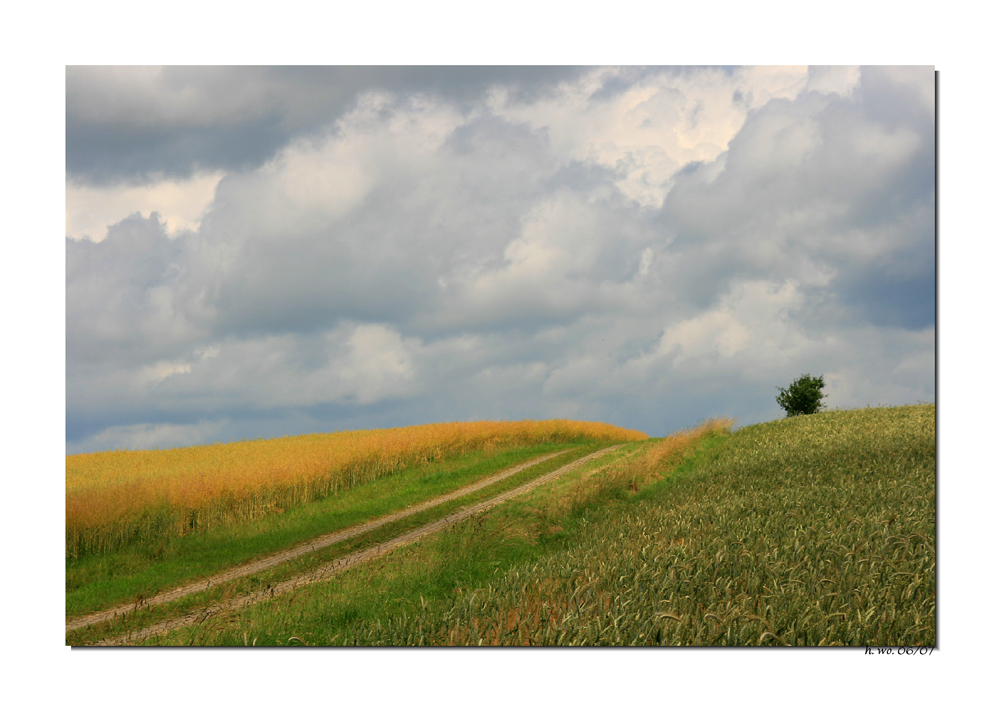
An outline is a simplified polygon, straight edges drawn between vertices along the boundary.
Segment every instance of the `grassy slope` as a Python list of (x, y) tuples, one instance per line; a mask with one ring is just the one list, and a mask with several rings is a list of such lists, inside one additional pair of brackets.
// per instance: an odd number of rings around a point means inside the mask
[[(936, 637), (935, 610), (934, 406), (928, 405), (833, 412), (752, 426), (702, 444), (700, 453), (668, 478), (641, 489), (641, 456), (596, 476), (570, 475), (565, 482), (395, 553), (376, 564), (350, 571), (333, 581), (152, 642), (163, 644), (309, 644), (760, 645), (934, 645)], [(658, 446), (650, 442), (630, 446), (632, 452)]]

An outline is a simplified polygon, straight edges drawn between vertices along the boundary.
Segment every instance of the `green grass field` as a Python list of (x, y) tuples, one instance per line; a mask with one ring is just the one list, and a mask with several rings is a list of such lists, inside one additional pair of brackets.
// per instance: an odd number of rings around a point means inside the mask
[[(679, 448), (668, 449), (666, 440), (634, 441), (611, 457), (575, 471), (516, 500), (338, 576), (240, 611), (224, 614), (143, 642), (155, 645), (355, 645), (378, 646), (451, 645), (653, 645), (714, 646), (935, 645), (935, 407), (931, 405), (829, 412), (750, 426), (730, 434), (710, 433)], [(213, 594), (232, 594), (266, 584), (370, 542), (366, 538)], [(68, 634), (67, 643), (84, 644), (116, 631), (111, 623)], [(198, 597), (134, 621), (141, 625), (207, 603)], [(502, 467), (495, 460), (471, 458), (434, 467), (484, 467), (476, 477)], [(400, 506), (390, 477), (383, 482), (381, 511)], [(134, 563), (135, 584), (147, 581), (154, 564)], [(95, 593), (78, 592), (77, 610), (94, 609)], [(182, 549), (169, 554), (178, 567), (192, 557)], [(583, 451), (546, 461), (552, 470)], [(527, 459), (543, 447), (510, 455)], [(117, 577), (91, 572), (92, 581)], [(84, 591), (97, 583), (81, 582), (75, 590)]]

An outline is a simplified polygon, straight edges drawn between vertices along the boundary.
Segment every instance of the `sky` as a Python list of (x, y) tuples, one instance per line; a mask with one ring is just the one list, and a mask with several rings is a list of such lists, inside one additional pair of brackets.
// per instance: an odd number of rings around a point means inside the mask
[(66, 69), (66, 453), (180, 446), (307, 433), (469, 420), (570, 419), (606, 422), (660, 436), (713, 416), (734, 416), (738, 426), (782, 418), (776, 391), (802, 374), (823, 375), (831, 409), (935, 401), (935, 87), (933, 66), (599, 66), (103, 67), (72, 65)]

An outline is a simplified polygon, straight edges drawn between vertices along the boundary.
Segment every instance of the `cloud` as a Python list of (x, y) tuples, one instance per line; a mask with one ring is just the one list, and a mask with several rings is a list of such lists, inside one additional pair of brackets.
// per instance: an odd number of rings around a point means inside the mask
[(809, 66), (808, 71), (808, 78), (804, 91), (808, 92), (812, 91), (839, 94), (843, 96), (849, 96), (859, 84), (861, 72), (861, 68), (857, 66)]
[[(897, 123), (867, 105), (868, 69), (862, 68), (858, 88), (847, 97), (809, 92), (794, 101), (775, 100), (753, 113), (715, 165), (702, 165), (679, 177), (664, 206), (663, 224), (675, 234), (675, 245), (691, 257), (679, 260), (693, 283), (687, 291), (704, 307), (734, 278), (768, 278), (779, 273), (819, 288), (828, 284), (839, 301), (858, 304), (858, 281), (875, 282), (873, 262), (899, 280), (915, 280), (930, 294), (933, 290), (933, 132), (927, 123), (926, 107), (915, 99)], [(886, 323), (928, 324), (927, 300), (911, 303), (921, 314), (902, 314)], [(879, 297), (863, 299), (862, 313), (873, 319), (885, 301)]]
[[(713, 414), (732, 414), (745, 423), (780, 416), (773, 390), (802, 372), (829, 373), (833, 406), (933, 398), (934, 249), (933, 76), (921, 68), (638, 68), (446, 70), (177, 70), (69, 71), (73, 121), (105, 131), (119, 124), (163, 138), (144, 143), (132, 174), (125, 156), (98, 151), (91, 161), (75, 133), (68, 134), (68, 151), (80, 164), (70, 172), (68, 224), (93, 239), (67, 239), (67, 436), (72, 450), (135, 441), (160, 424), (190, 428), (220, 422), (210, 436), (231, 438), (474, 418), (575, 417), (604, 420), (658, 434)], [(281, 135), (258, 154), (224, 156), (200, 143), (218, 131), (232, 131), (238, 146), (266, 116), (280, 117)], [(129, 188), (120, 181), (156, 170)], [(164, 167), (175, 143), (178, 165)]]
[(206, 336), (207, 332), (193, 311), (193, 300), (186, 299), (178, 278), (185, 258), (186, 237), (170, 239), (157, 212), (146, 218), (135, 214), (110, 227), (106, 239), (99, 242), (66, 239), (66, 260), (67, 366), (70, 373), (74, 368), (102, 366), (114, 368), (122, 365), (171, 359), (182, 349)]
[(110, 226), (119, 223), (123, 216), (137, 213), (149, 217), (155, 212), (163, 222), (168, 235), (175, 236), (184, 231), (197, 231), (203, 214), (214, 199), (215, 191), (224, 174), (220, 172), (196, 175), (186, 180), (166, 179), (127, 188), (66, 183), (66, 235), (75, 239), (85, 238), (98, 242), (104, 239)]
[(351, 109), (359, 95), (373, 91), (417, 91), (445, 97), (452, 101), (469, 101), (494, 85), (513, 85), (518, 96), (533, 97), (550, 85), (582, 71), (572, 67), (182, 67), (104, 67), (68, 66), (66, 72), (67, 173), (78, 183), (113, 185), (145, 180), (150, 174), (183, 181), (198, 173), (251, 170), (265, 164), (294, 139), (320, 131)]
[(788, 332), (790, 311), (801, 304), (802, 298), (795, 284), (772, 285), (765, 282), (754, 282), (734, 285), (718, 307), (681, 322), (666, 329), (659, 345), (659, 354), (672, 356), (672, 367), (686, 371), (685, 365), (705, 368), (707, 363), (732, 359), (738, 355), (752, 355), (740, 359), (744, 367), (757, 368), (763, 365), (760, 358), (750, 354), (754, 351), (770, 354), (777, 350), (793, 358), (796, 354)]
[(629, 68), (605, 68), (588, 73), (575, 82), (562, 83), (560, 90), (541, 100), (522, 102), (502, 91), (496, 91), (490, 100), (497, 114), (549, 132), (555, 153), (565, 160), (592, 162), (615, 172), (614, 186), (625, 196), (644, 207), (659, 206), (670, 189), (672, 176), (685, 164), (714, 160), (725, 148), (745, 120), (747, 112), (775, 98), (795, 96), (805, 82), (806, 68), (757, 68), (740, 70), (735, 75), (718, 68), (699, 71), (669, 70), (645, 72)]

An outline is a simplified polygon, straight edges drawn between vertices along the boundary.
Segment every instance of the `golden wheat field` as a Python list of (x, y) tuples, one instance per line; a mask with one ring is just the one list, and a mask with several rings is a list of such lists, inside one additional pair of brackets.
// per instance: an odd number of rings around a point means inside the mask
[(66, 456), (66, 554), (70, 556), (113, 550), (135, 541), (148, 541), (258, 518), (272, 512), (322, 498), (344, 488), (373, 480), (408, 466), (476, 450), (564, 442), (581, 439), (623, 441), (646, 439), (645, 433), (600, 423), (561, 420), (487, 421), (432, 424), (400, 428), (340, 432), (162, 450), (116, 451)]

